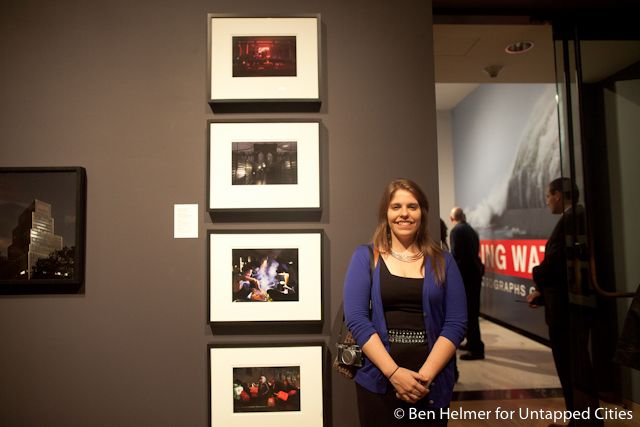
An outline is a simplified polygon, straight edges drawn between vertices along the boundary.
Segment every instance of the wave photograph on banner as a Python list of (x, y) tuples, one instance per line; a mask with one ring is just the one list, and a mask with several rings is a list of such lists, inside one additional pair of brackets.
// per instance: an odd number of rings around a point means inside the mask
[(483, 313), (545, 338), (547, 334), (541, 319), (542, 311), (529, 309), (524, 302), (534, 285), (531, 276), (531, 270), (543, 260), (545, 243), (559, 217), (550, 214), (545, 204), (545, 194), (547, 183), (561, 175), (560, 143), (555, 86), (551, 84), (483, 84), (469, 95), (453, 110), (454, 171), (456, 203), (464, 209), (468, 221), (478, 232), (481, 242), (480, 256), (485, 266), (481, 307)]
[[(506, 165), (504, 171), (509, 171), (504, 177), (502, 181), (487, 189), (485, 197), (476, 206), (469, 206), (466, 210), (467, 220), (479, 229), (489, 229), (492, 236), (509, 238), (520, 235), (547, 235), (546, 230), (538, 230), (535, 223), (531, 223), (521, 216), (522, 210), (537, 209), (545, 209), (544, 195), (547, 183), (561, 175), (560, 166), (559, 135), (554, 85), (545, 85), (544, 90), (536, 101), (526, 123), (526, 127), (518, 139), (516, 155), (511, 165)], [(517, 215), (510, 215), (510, 211), (517, 211)]]

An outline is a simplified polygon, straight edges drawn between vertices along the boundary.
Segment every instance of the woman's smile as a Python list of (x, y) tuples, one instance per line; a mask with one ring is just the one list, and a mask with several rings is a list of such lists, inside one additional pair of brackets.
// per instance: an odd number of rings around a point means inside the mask
[(415, 222), (414, 221), (402, 220), (398, 220), (400, 221), (395, 221), (395, 223), (401, 226), (410, 226), (415, 224)]

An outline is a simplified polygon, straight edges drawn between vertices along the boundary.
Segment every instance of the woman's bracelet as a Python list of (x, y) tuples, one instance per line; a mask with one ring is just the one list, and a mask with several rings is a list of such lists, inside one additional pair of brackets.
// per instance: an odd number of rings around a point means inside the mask
[(390, 381), (391, 378), (397, 371), (400, 367), (401, 366), (397, 366), (395, 370), (392, 373), (392, 374), (387, 377)]

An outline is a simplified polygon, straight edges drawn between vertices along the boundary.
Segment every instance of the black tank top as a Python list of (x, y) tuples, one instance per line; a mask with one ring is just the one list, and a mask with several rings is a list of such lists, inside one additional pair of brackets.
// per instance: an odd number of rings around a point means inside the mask
[(398, 329), (421, 330), (425, 329), (422, 305), (422, 291), (424, 278), (409, 278), (397, 276), (390, 273), (382, 257), (380, 257), (381, 264), (380, 270), (381, 295), (384, 308), (387, 329)]

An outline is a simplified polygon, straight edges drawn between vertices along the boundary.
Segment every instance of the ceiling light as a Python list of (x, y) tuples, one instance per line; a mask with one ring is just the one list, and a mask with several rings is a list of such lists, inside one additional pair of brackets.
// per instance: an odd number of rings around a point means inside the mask
[(519, 41), (510, 44), (505, 47), (505, 52), (508, 54), (522, 54), (530, 50), (534, 47), (534, 43), (531, 41)]

